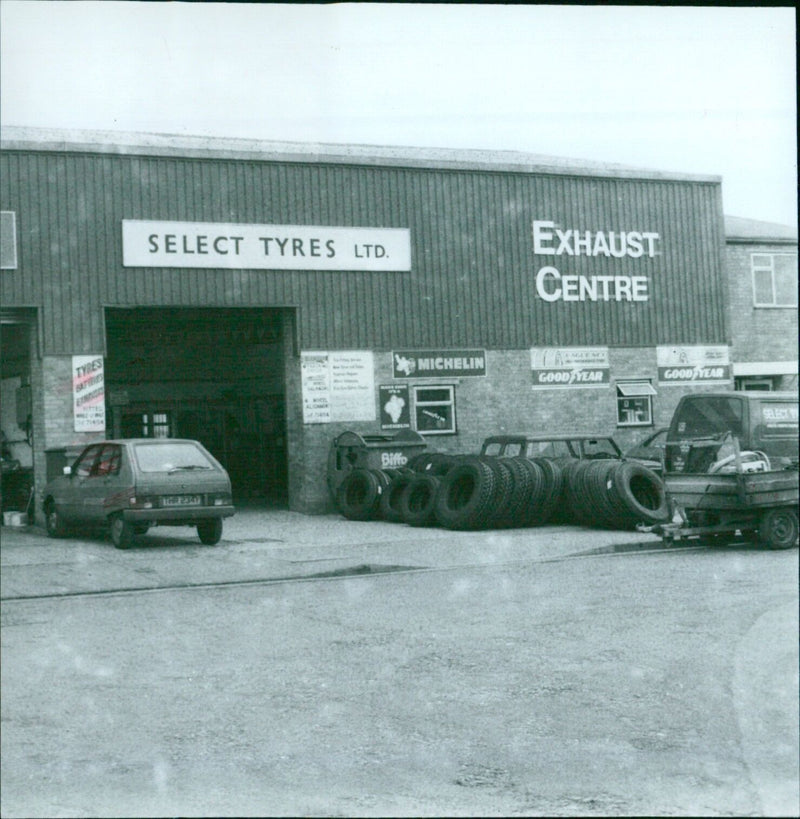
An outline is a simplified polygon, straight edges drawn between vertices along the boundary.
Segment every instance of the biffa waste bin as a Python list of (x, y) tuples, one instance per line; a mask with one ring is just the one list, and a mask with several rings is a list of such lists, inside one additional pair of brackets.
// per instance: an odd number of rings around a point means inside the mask
[(329, 451), (327, 471), (327, 483), (332, 498), (336, 498), (337, 489), (349, 472), (355, 468), (378, 469), (393, 469), (407, 465), (411, 458), (425, 450), (428, 442), (418, 433), (411, 430), (402, 430), (394, 435), (363, 435), (350, 431), (343, 432), (333, 440)]

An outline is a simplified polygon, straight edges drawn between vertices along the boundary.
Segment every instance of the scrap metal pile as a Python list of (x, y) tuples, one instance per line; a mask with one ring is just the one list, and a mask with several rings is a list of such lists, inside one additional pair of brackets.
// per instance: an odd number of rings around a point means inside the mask
[(640, 464), (612, 459), (591, 460), (485, 456), (424, 453), (413, 457), (406, 467), (395, 469), (352, 469), (336, 491), (336, 505), (342, 515), (351, 520), (384, 520), (418, 526), (440, 526), (455, 530), (469, 530), (526, 527), (552, 523), (569, 523), (601, 528), (633, 530), (639, 523), (656, 524), (670, 518), (664, 483), (659, 476)]

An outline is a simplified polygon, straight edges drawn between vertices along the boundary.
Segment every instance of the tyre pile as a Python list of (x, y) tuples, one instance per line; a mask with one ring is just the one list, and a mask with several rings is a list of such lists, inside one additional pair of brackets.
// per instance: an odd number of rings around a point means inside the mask
[(634, 529), (638, 523), (651, 524), (668, 520), (669, 514), (664, 484), (659, 476), (640, 464), (609, 459), (592, 460), (503, 457), (425, 453), (414, 457), (405, 468), (383, 470), (358, 468), (351, 471), (340, 485), (336, 495), (336, 506), (343, 516), (352, 520), (383, 520), (417, 526), (440, 526), (454, 530), (466, 530), (526, 527), (558, 522), (613, 529)]

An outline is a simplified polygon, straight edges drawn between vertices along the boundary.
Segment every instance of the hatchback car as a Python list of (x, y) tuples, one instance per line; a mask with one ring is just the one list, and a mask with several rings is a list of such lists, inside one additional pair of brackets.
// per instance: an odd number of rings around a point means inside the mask
[(123, 549), (131, 547), (135, 535), (144, 533), (153, 525), (194, 526), (202, 543), (214, 546), (221, 539), (224, 518), (234, 514), (230, 479), (224, 468), (199, 442), (187, 439), (119, 439), (95, 443), (86, 447), (71, 466), (64, 467), (64, 474), (46, 485), (42, 496), (48, 534), (52, 537), (64, 537), (72, 526), (108, 526), (115, 547)]

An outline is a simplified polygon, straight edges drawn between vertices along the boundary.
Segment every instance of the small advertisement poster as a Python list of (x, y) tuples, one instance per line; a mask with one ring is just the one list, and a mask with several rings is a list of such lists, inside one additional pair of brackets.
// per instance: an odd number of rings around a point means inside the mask
[(382, 430), (389, 430), (410, 429), (410, 412), (409, 389), (407, 385), (380, 385), (379, 390), (380, 421)]
[(72, 357), (72, 383), (74, 418), (74, 431), (79, 432), (104, 432), (106, 427), (104, 370), (104, 360), (102, 355), (80, 355)]
[(696, 383), (701, 384), (717, 384), (731, 381), (731, 369), (729, 357), (729, 348), (725, 345), (698, 345), (696, 346), (660, 346), (656, 348), (657, 358), (658, 380), (661, 385)]
[(327, 423), (375, 420), (375, 394), (373, 356), (371, 351), (338, 351), (334, 352), (301, 352), (301, 375), (304, 423)]
[(330, 421), (330, 373), (327, 353), (304, 352), (301, 356), (301, 374), (303, 409), (303, 421), (308, 424), (315, 423), (326, 423)]
[(546, 347), (542, 348), (530, 348), (533, 389), (607, 387), (610, 382), (609, 352), (607, 347)]

